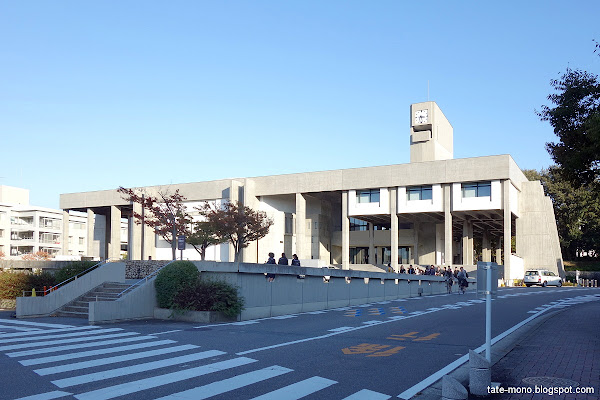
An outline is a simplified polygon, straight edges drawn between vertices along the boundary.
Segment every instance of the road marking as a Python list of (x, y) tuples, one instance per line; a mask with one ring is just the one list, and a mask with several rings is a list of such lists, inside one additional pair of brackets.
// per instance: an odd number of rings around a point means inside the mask
[(41, 376), (49, 375), (68, 371), (81, 370), (88, 368), (139, 359), (160, 355), (174, 353), (187, 350), (197, 349), (200, 346), (192, 345), (182, 345), (171, 347), (148, 351), (103, 358), (68, 364), (63, 364), (58, 366), (45, 368), (34, 370), (34, 372)]
[(70, 325), (52, 324), (46, 323), (32, 322), (19, 320), (15, 321), (6, 319), (1, 319), (2, 323), (6, 323), (10, 324), (21, 325), (39, 327), (63, 328), (71, 328), (74, 326)]
[(271, 319), (280, 320), (282, 320), (291, 318), (295, 318), (299, 315), (293, 314), (289, 314), (291, 315), (285, 315), (273, 317), (271, 317)]
[[(20, 349), (38, 347), (51, 346), (59, 344), (78, 342), (92, 341), (100, 339), (104, 339), (120, 337), (136, 335), (140, 335), (135, 332), (124, 332), (124, 333), (104, 335), (95, 336), (91, 337), (73, 338), (62, 340), (55, 340), (32, 343), (19, 344), (17, 345), (0, 346), (0, 351)], [(46, 350), (38, 350), (38, 352), (42, 352)]]
[(304, 380), (251, 399), (252, 400), (296, 400), (309, 395), (337, 383), (336, 381), (331, 380), (316, 376)]
[(42, 350), (38, 349), (16, 352), (10, 353), (6, 353), (7, 356), (12, 357), (17, 357), (34, 355), (38, 355), (41, 353), (47, 354), (48, 353), (58, 352), (76, 349), (77, 350), (84, 348), (93, 347), (98, 347), (113, 344), (121, 343), (144, 340), (149, 339), (157, 339), (153, 336), (132, 336), (134, 337), (129, 337), (118, 339), (102, 341), (63, 346), (56, 347), (46, 348)]
[(326, 313), (326, 311), (314, 311), (310, 312), (306, 312), (306, 314), (314, 315)]
[(138, 380), (99, 389), (77, 395), (74, 396), (80, 400), (105, 400), (161, 386), (194, 378), (204, 375), (256, 362), (257, 360), (244, 357), (239, 357), (233, 359), (201, 366), (184, 370)]
[(220, 381), (191, 389), (171, 395), (163, 397), (157, 400), (175, 399), (180, 400), (201, 400), (244, 387), (245, 386), (269, 379), (293, 371), (293, 370), (275, 365), (274, 366), (250, 372)]
[[(100, 329), (96, 326), (85, 326), (83, 327), (76, 327), (56, 329), (47, 330), (41, 329), (37, 329), (32, 330), (28, 329), (29, 332), (11, 333), (5, 334), (1, 336), (2, 338), (15, 337), (21, 337), (26, 336), (47, 334), (59, 332), (64, 332), (80, 330), (89, 330)], [(15, 329), (26, 329), (28, 328), (12, 328)]]
[(145, 372), (171, 366), (187, 363), (225, 354), (225, 352), (215, 350), (211, 350), (198, 353), (167, 359), (145, 363), (93, 373), (66, 378), (53, 381), (51, 382), (60, 388), (68, 387), (96, 381), (108, 379), (141, 372)]
[(21, 360), (20, 363), (25, 366), (36, 365), (53, 362), (69, 360), (86, 357), (126, 351), (169, 344), (176, 343), (174, 340), (162, 340), (158, 341), (148, 342), (138, 344), (122, 346), (105, 349), (94, 350), (76, 353), (70, 353), (57, 356), (53, 356), (38, 358)]
[(0, 329), (10, 329), (16, 331), (21, 331), (21, 333), (5, 334), (3, 333), (5, 332), (0, 332), (1, 336), (0, 337), (5, 337), (9, 335), (19, 335), (24, 333), (22, 332), (44, 332), (44, 330), (37, 328), (26, 328), (10, 326), (0, 325)]
[(173, 330), (167, 331), (156, 333), (152, 333), (152, 335), (160, 335), (165, 334), (179, 332), (184, 330), (179, 329), (177, 330)]
[(353, 328), (354, 327), (343, 326), (345, 327), (341, 327), (328, 330), (330, 332), (341, 332), (349, 330)]
[(367, 389), (364, 389), (347, 397), (342, 400), (386, 400), (390, 398), (391, 398), (391, 396), (384, 394), (372, 391)]
[[(445, 375), (451, 372), (462, 365), (467, 362), (469, 358), (469, 354), (466, 354), (455, 361), (449, 364), (420, 382), (414, 385), (397, 396), (398, 397), (406, 400), (410, 399), (419, 392), (430, 386)], [(542, 310), (524, 320), (505, 331), (491, 340), (492, 345), (496, 343), (529, 322), (538, 317), (548, 310), (557, 307), (553, 305), (553, 307)], [(486, 346), (484, 344), (473, 351), (480, 353), (484, 351)]]
[(239, 326), (243, 325), (247, 325), (254, 324), (258, 323), (258, 321), (242, 321), (240, 322), (232, 323), (231, 325)]
[(17, 400), (50, 400), (63, 397), (72, 395), (72, 393), (65, 392), (61, 391), (51, 391), (53, 392), (49, 392), (30, 396), (22, 397), (18, 399), (14, 399)]
[(6, 339), (0, 339), (0, 343), (13, 343), (17, 342), (38, 341), (42, 340), (73, 337), (85, 335), (123, 331), (123, 329), (119, 328), (111, 328), (109, 329), (103, 329), (92, 331), (75, 332), (62, 334), (54, 334), (45, 336), (25, 337), (14, 338)]

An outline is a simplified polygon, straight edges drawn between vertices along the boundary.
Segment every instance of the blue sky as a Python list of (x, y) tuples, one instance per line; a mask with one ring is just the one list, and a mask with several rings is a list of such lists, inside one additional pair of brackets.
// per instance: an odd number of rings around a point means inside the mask
[(570, 67), (600, 73), (600, 57), (594, 53), (594, 39), (600, 41), (599, 1), (333, 1), (14, 1), (0, 0), (0, 184), (28, 188), (33, 205), (58, 208), (59, 194), (129, 187), (405, 163), (409, 162), (409, 105), (428, 100), (436, 101), (454, 127), (454, 158), (510, 153), (522, 169), (539, 169), (552, 163), (543, 145), (556, 139), (550, 126), (535, 115), (551, 90), (549, 82)]

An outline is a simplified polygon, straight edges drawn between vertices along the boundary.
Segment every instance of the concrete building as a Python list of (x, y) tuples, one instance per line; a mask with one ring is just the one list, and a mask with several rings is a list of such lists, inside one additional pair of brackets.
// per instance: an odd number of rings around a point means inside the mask
[[(473, 266), (478, 259), (505, 264), (505, 279), (521, 279), (525, 268), (544, 268), (563, 274), (562, 259), (552, 205), (538, 181), (529, 182), (510, 155), (504, 155), (459, 159), (453, 159), (453, 128), (435, 101), (410, 105), (410, 163), (375, 167), (210, 181), (143, 188), (148, 194), (177, 189), (189, 200), (189, 209), (205, 201), (239, 200), (254, 209), (265, 211), (275, 222), (268, 235), (244, 250), (243, 261), (264, 263), (268, 252), (298, 254), (304, 266), (339, 265), (343, 268), (364, 268), (390, 264), (395, 271), (402, 264)], [(120, 222), (123, 217), (129, 219), (136, 204), (127, 204), (115, 190), (60, 195), (61, 209), (86, 212), (88, 223), (88, 255), (113, 258), (120, 249)], [(130, 222), (128, 230), (129, 259), (167, 259), (171, 257), (169, 246), (150, 231)], [(208, 259), (220, 261), (234, 260), (231, 246), (221, 245), (210, 249)], [(196, 259), (200, 257), (189, 248), (183, 258)]]
[(51, 257), (64, 256), (82, 257), (87, 249), (87, 219), (83, 216), (73, 215), (62, 211), (29, 205), (29, 190), (21, 188), (6, 186), (0, 186), (0, 251), (9, 259), (18, 259), (25, 255), (34, 254), (40, 251), (48, 253)]

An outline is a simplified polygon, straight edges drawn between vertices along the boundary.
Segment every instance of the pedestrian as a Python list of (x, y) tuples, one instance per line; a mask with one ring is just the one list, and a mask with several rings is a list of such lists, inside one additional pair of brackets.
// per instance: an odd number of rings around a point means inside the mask
[(408, 274), (415, 274), (415, 270), (412, 265), (413, 264), (409, 265), (408, 272)]
[(295, 254), (293, 254), (292, 257), (291, 265), (300, 267), (301, 265), (297, 255)]
[(444, 275), (444, 279), (446, 283), (447, 291), (447, 292), (449, 295), (452, 291), (453, 279), (454, 279), (451, 267), (449, 267), (446, 271)]
[(461, 265), (459, 273), (458, 271), (457, 278), (459, 283), (460, 293), (464, 294), (468, 285), (468, 280), (467, 282), (468, 275), (467, 273)]
[(406, 272), (406, 270), (402, 264), (400, 267), (400, 271), (399, 271), (401, 274), (405, 274)]
[(279, 258), (278, 263), (280, 265), (288, 265), (288, 260), (285, 254), (286, 253), (282, 253), (282, 256)]
[(266, 263), (267, 264), (276, 264), (276, 262), (274, 258), (274, 253), (269, 251), (268, 256), (269, 257)]

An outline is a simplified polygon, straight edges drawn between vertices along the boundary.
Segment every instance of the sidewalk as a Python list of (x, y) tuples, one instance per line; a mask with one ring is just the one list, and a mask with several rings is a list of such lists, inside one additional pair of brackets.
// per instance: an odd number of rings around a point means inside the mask
[[(530, 400), (553, 399), (596, 400), (600, 398), (600, 301), (593, 301), (564, 309), (551, 316), (520, 338), (516, 346), (492, 367), (492, 381), (499, 382), (503, 388), (535, 388), (535, 384), (559, 388), (573, 386), (573, 394), (555, 394), (543, 393), (499, 394), (490, 396), (491, 399), (525, 399)], [(576, 384), (580, 388), (593, 388), (594, 393), (586, 394), (575, 394)]]

